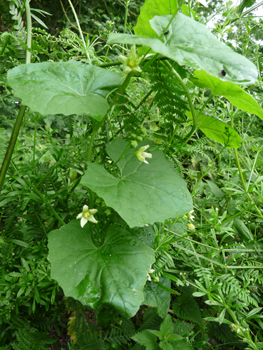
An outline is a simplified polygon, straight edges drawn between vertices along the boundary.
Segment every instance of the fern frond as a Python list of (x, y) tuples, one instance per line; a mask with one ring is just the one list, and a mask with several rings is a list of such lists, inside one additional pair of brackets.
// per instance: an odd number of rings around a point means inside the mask
[(212, 272), (210, 268), (199, 267), (194, 270), (195, 273), (198, 278), (198, 280), (201, 284), (205, 284), (206, 288), (209, 289), (210, 289), (211, 283), (213, 278), (212, 277)]
[(168, 270), (170, 268), (174, 267), (174, 262), (172, 256), (166, 251), (158, 251), (156, 254), (155, 258), (156, 260), (152, 268), (155, 270), (155, 274), (156, 276), (160, 276), (164, 270)]
[(105, 350), (109, 349), (107, 344), (118, 345), (127, 344), (130, 337), (129, 332), (123, 331), (122, 329), (115, 327), (113, 327), (113, 328), (105, 333), (100, 332), (99, 336), (96, 334), (90, 334), (87, 332), (83, 334), (81, 339), (78, 343), (79, 347), (80, 350), (95, 350), (99, 349), (101, 350)]
[(19, 329), (16, 335), (18, 343), (13, 343), (12, 346), (14, 350), (28, 350), (32, 349), (37, 350), (46, 350), (48, 345), (55, 343), (57, 340), (46, 335), (33, 328), (22, 328), (24, 329)]
[(185, 95), (185, 91), (184, 91), (176, 78), (171, 76), (171, 70), (161, 62), (155, 62), (147, 72), (150, 79), (152, 83), (152, 88), (157, 94), (155, 99), (158, 107), (160, 109), (160, 113), (166, 115), (166, 120), (174, 120), (175, 115), (180, 119), (184, 119), (184, 111), (188, 109), (188, 105), (186, 101)]
[(221, 284), (221, 288), (223, 293), (227, 296), (231, 293), (235, 299), (236, 299), (247, 304), (247, 305), (251, 304), (256, 307), (258, 307), (258, 303), (259, 301), (255, 293), (252, 297), (252, 295), (248, 287), (244, 288), (244, 281), (242, 277), (240, 281), (236, 276), (228, 274), (223, 276), (219, 277), (216, 278), (214, 283), (217, 284), (217, 283)]

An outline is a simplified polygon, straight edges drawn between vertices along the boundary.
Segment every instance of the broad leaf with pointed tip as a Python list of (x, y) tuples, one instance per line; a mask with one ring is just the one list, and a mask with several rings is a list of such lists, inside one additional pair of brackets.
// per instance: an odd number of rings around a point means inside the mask
[[(236, 148), (240, 147), (242, 140), (240, 136), (235, 130), (235, 129), (228, 125), (228, 124), (217, 118), (202, 114), (198, 118), (198, 128), (203, 131), (206, 136), (228, 147), (232, 148)], [(188, 117), (193, 118), (190, 112), (185, 113)]]
[[(115, 177), (105, 170), (104, 166), (93, 163), (88, 163), (87, 170), (82, 178), (81, 183), (89, 188), (103, 198), (107, 205), (117, 211), (130, 227), (141, 226), (159, 221), (163, 222), (167, 219), (184, 215), (192, 210), (192, 200), (185, 183), (173, 166), (155, 146), (148, 141), (139, 144), (137, 149), (129, 147), (129, 143), (117, 137), (112, 143), (107, 146), (107, 151), (112, 160), (117, 163), (120, 173), (119, 177)], [(135, 152), (141, 147), (148, 144), (150, 148), (146, 150), (153, 155), (148, 164), (143, 163), (136, 157)]]
[(21, 65), (13, 69), (8, 72), (8, 84), (15, 90), (15, 96), (21, 98), (23, 104), (42, 114), (62, 114), (66, 115), (75, 114), (87, 114), (97, 120), (101, 120), (105, 115), (109, 107), (106, 97), (109, 92), (119, 85), (121, 76), (108, 70), (74, 61), (67, 62), (47, 62)]
[(247, 93), (240, 87), (235, 84), (228, 82), (222, 80), (210, 75), (204, 71), (195, 71), (194, 77), (191, 80), (196, 86), (210, 89), (214, 95), (221, 95), (228, 99), (232, 104), (242, 110), (258, 116), (263, 120), (263, 111), (257, 102)]
[[(167, 57), (177, 62), (181, 65), (203, 70), (223, 80), (245, 84), (254, 83), (257, 79), (258, 74), (256, 66), (245, 57), (235, 52), (229, 47), (220, 42), (204, 25), (178, 12), (169, 26), (167, 35), (163, 36), (161, 40), (157, 38), (151, 38), (134, 35), (111, 33), (108, 40), (109, 45), (115, 43), (144, 45), (151, 48), (155, 52)], [(162, 35), (168, 24), (171, 19), (171, 15), (165, 16), (155, 16), (150, 22), (152, 28), (158, 35)], [(223, 70), (226, 72), (225, 76), (220, 75)]]
[(113, 307), (126, 317), (132, 317), (137, 311), (144, 298), (143, 291), (147, 278), (147, 273), (154, 260), (154, 251), (140, 241), (133, 238), (131, 233), (117, 226), (111, 226), (108, 230), (104, 243), (100, 247), (96, 247), (92, 241), (91, 234), (87, 226), (81, 228), (79, 220), (74, 220), (57, 230), (50, 232), (48, 237), (49, 257), (51, 264), (51, 277), (55, 279), (62, 288), (66, 296), (70, 296), (95, 309), (104, 304), (107, 304)]

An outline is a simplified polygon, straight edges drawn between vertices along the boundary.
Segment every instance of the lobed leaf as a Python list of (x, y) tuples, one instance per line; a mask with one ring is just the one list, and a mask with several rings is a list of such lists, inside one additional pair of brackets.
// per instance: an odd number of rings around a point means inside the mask
[(91, 117), (97, 120), (101, 120), (105, 115), (109, 107), (106, 97), (111, 90), (118, 86), (121, 79), (121, 76), (108, 70), (74, 61), (67, 62), (47, 62), (21, 65), (13, 69), (8, 72), (8, 84), (15, 90), (15, 96), (21, 98), (23, 104), (42, 114), (62, 114), (66, 115), (75, 114), (87, 114)]
[(115, 177), (105, 170), (103, 166), (95, 163), (89, 163), (86, 172), (82, 178), (81, 183), (89, 188), (103, 198), (106, 204), (116, 210), (127, 223), (130, 227), (141, 226), (159, 221), (162, 222), (169, 218), (180, 216), (184, 215), (192, 210), (192, 200), (185, 183), (173, 166), (155, 146), (148, 141), (139, 144), (138, 149), (144, 145), (149, 144), (150, 148), (146, 151), (152, 153), (152, 157), (147, 165), (136, 158), (134, 148), (129, 148), (129, 143), (117, 137), (112, 143), (107, 146), (107, 151), (120, 170), (120, 177)]
[(92, 240), (90, 231), (87, 226), (81, 228), (79, 220), (74, 220), (57, 230), (50, 232), (48, 237), (49, 257), (51, 264), (51, 277), (56, 280), (62, 288), (66, 296), (70, 296), (95, 309), (104, 304), (107, 304), (113, 307), (126, 317), (132, 317), (137, 311), (144, 298), (143, 293), (143, 289), (147, 279), (147, 273), (154, 260), (154, 251), (140, 241), (133, 238), (131, 233), (117, 226), (111, 226), (108, 230), (104, 243), (99, 247), (95, 246)]
[[(136, 45), (144, 45), (151, 48), (154, 52), (158, 53), (175, 61), (182, 65), (197, 69), (203, 70), (212, 75), (224, 80), (242, 84), (248, 84), (253, 83), (257, 80), (258, 74), (256, 66), (245, 57), (235, 52), (229, 47), (220, 42), (204, 25), (178, 12), (168, 27), (168, 33), (161, 39), (134, 35), (111, 33), (108, 40), (108, 44), (118, 43)], [(160, 37), (167, 27), (171, 19), (171, 15), (165, 16), (155, 16), (150, 22), (152, 28)], [(221, 72), (224, 71), (225, 75), (223, 77)]]

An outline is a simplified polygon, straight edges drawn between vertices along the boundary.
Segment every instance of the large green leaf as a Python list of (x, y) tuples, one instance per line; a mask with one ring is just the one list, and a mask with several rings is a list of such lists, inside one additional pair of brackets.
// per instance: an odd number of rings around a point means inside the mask
[(152, 28), (149, 22), (151, 19), (157, 15), (159, 16), (168, 15), (172, 15), (178, 11), (177, 1), (173, 0), (146, 0), (144, 4), (141, 8), (139, 17), (138, 18), (137, 23), (134, 29), (135, 34), (147, 37), (154, 37), (158, 38), (159, 36)]
[(22, 103), (28, 106), (34, 111), (44, 114), (62, 114), (66, 115), (75, 114), (86, 114), (98, 120), (102, 119), (106, 113), (109, 107), (106, 96), (109, 92), (119, 84), (121, 76), (108, 70), (74, 61), (67, 62), (49, 62), (21, 65), (13, 69), (8, 72), (8, 83), (14, 90), (16, 96), (22, 99)]
[(108, 231), (103, 246), (97, 247), (93, 244), (90, 232), (87, 227), (81, 228), (79, 220), (74, 220), (59, 229), (49, 233), (49, 259), (51, 263), (51, 276), (56, 280), (63, 289), (66, 296), (70, 296), (93, 308), (97, 308), (103, 304), (108, 304), (115, 308), (126, 317), (132, 317), (137, 311), (144, 298), (143, 291), (147, 278), (147, 273), (154, 260), (154, 251), (140, 241), (133, 238), (131, 233), (117, 226), (111, 226)]
[(192, 200), (185, 183), (173, 166), (155, 146), (148, 141), (139, 144), (137, 149), (144, 145), (151, 145), (147, 152), (153, 153), (148, 165), (140, 161), (135, 154), (136, 149), (129, 147), (129, 143), (117, 137), (112, 143), (107, 146), (107, 151), (113, 161), (117, 163), (120, 173), (119, 177), (115, 177), (105, 170), (103, 166), (95, 163), (88, 163), (87, 170), (82, 178), (81, 183), (89, 188), (103, 198), (107, 205), (111, 207), (118, 212), (130, 227), (141, 226), (159, 221), (162, 222), (169, 218), (181, 216), (192, 210)]
[[(157, 307), (157, 312), (163, 319), (167, 314), (169, 309), (171, 298), (171, 297), (170, 293), (169, 293), (163, 289), (156, 283), (154, 281), (150, 281), (145, 285), (144, 290), (144, 295), (145, 299), (143, 303), (144, 304), (154, 307)], [(161, 283), (169, 288), (171, 287), (171, 283), (169, 279), (167, 278), (161, 277), (160, 279), (160, 283)]]
[(214, 95), (221, 95), (228, 99), (233, 105), (239, 108), (244, 111), (254, 114), (258, 115), (263, 120), (263, 111), (256, 101), (247, 93), (240, 87), (233, 83), (227, 82), (210, 75), (204, 71), (195, 71), (194, 77), (191, 79), (194, 84), (200, 87), (209, 88)]
[[(181, 65), (185, 65), (197, 69), (205, 70), (208, 73), (221, 79), (238, 83), (254, 83), (257, 79), (258, 74), (256, 66), (245, 57), (236, 53), (229, 47), (220, 42), (203, 24), (195, 21), (191, 18), (178, 12), (168, 28), (168, 33), (160, 40), (156, 38), (148, 38), (136, 35), (111, 33), (109, 37), (108, 43), (111, 44), (115, 43), (144, 45), (150, 47), (153, 51), (176, 61)], [(170, 15), (166, 16), (155, 16), (150, 22), (153, 29), (158, 35), (162, 34), (171, 19)]]
[[(206, 136), (228, 147), (232, 148), (236, 148), (240, 147), (242, 140), (240, 136), (235, 130), (235, 129), (230, 126), (226, 123), (217, 118), (202, 114), (198, 118), (198, 126), (202, 132), (203, 131)], [(191, 112), (186, 112), (186, 115), (191, 118), (192, 118)]]

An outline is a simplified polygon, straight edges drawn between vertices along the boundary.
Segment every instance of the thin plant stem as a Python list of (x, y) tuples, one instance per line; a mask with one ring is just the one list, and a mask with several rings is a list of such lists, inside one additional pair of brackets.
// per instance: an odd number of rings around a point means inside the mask
[(35, 159), (36, 143), (36, 128), (37, 120), (35, 117), (34, 130), (34, 134), (33, 149), (33, 167), (35, 167)]
[(221, 150), (222, 151), (218, 153), (211, 163), (207, 168), (203, 174), (199, 179), (196, 184), (191, 194), (193, 196), (194, 196), (196, 188), (197, 188), (199, 184), (202, 180), (204, 177), (208, 172), (211, 168), (211, 167), (217, 159), (221, 154), (224, 151), (225, 147)]
[[(0, 172), (0, 190), (1, 192), (2, 188), (12, 156), (18, 136), (20, 128), (21, 127), (26, 108), (26, 106), (22, 105), (19, 110), (12, 132), (12, 133), (6, 153), (2, 165)], [(32, 27), (31, 14), (30, 9), (29, 0), (26, 0), (26, 4), (25, 8), (26, 8), (27, 30), (27, 48), (31, 48), (32, 35), (31, 31)], [(26, 62), (27, 64), (31, 62), (31, 54), (28, 49), (26, 55)]]
[(6, 48), (10, 41), (11, 37), (10, 34), (5, 41), (0, 52), (0, 56), (2, 56), (3, 55)]
[[(101, 121), (97, 122), (93, 130), (90, 141), (87, 153), (87, 161), (90, 162), (92, 157), (92, 152), (94, 141), (98, 131), (105, 119), (108, 114), (109, 111), (105, 114), (105, 115)], [(112, 109), (113, 105), (117, 102), (119, 97), (122, 96), (129, 83), (131, 78), (134, 72), (130, 72), (126, 77), (122, 84), (120, 86), (118, 91), (110, 106), (109, 110), (110, 110)], [(94, 203), (94, 193), (93, 191), (89, 189), (90, 199), (90, 200), (89, 204), (92, 209), (92, 207)], [(93, 239), (93, 241), (95, 245), (95, 241)]]
[(201, 108), (198, 112), (198, 115), (199, 117), (207, 105), (213, 98), (214, 97), (213, 94), (209, 97), (208, 98), (205, 102)]
[(172, 143), (175, 135), (179, 127), (179, 122), (178, 122), (175, 127), (172, 135), (165, 149), (164, 154), (166, 154)]
[(0, 172), (0, 190), (1, 192), (2, 188), (7, 172), (14, 150), (17, 139), (22, 122), (25, 113), (26, 107), (27, 106), (21, 106), (16, 119), (15, 124), (13, 128), (12, 133), (7, 150), (5, 155)]
[(84, 39), (82, 31), (80, 25), (77, 14), (71, 1), (72, 0), (68, 0), (68, 1), (70, 5), (76, 21), (78, 29), (80, 34), (84, 49), (88, 59), (90, 59), (89, 55), (86, 48), (86, 43)]
[[(255, 202), (248, 191), (247, 184), (246, 186), (245, 180), (243, 175), (241, 166), (238, 152), (236, 148), (234, 148), (234, 152), (238, 168), (239, 174), (243, 188), (247, 196), (253, 205), (256, 211), (262, 219), (263, 217), (263, 215), (257, 206)], [(231, 127), (234, 128), (234, 118), (231, 114)], [(231, 109), (233, 112), (233, 106), (231, 103)]]
[(131, 0), (127, 0), (126, 2), (125, 11), (124, 27), (123, 33), (125, 34), (126, 32), (127, 24), (128, 10), (129, 5), (130, 1)]
[(31, 0), (26, 0), (26, 6), (25, 4), (26, 13), (27, 31), (27, 42), (26, 59), (26, 64), (29, 64), (31, 61), (31, 54), (30, 50), (32, 45), (32, 22), (30, 8), (29, 1)]

